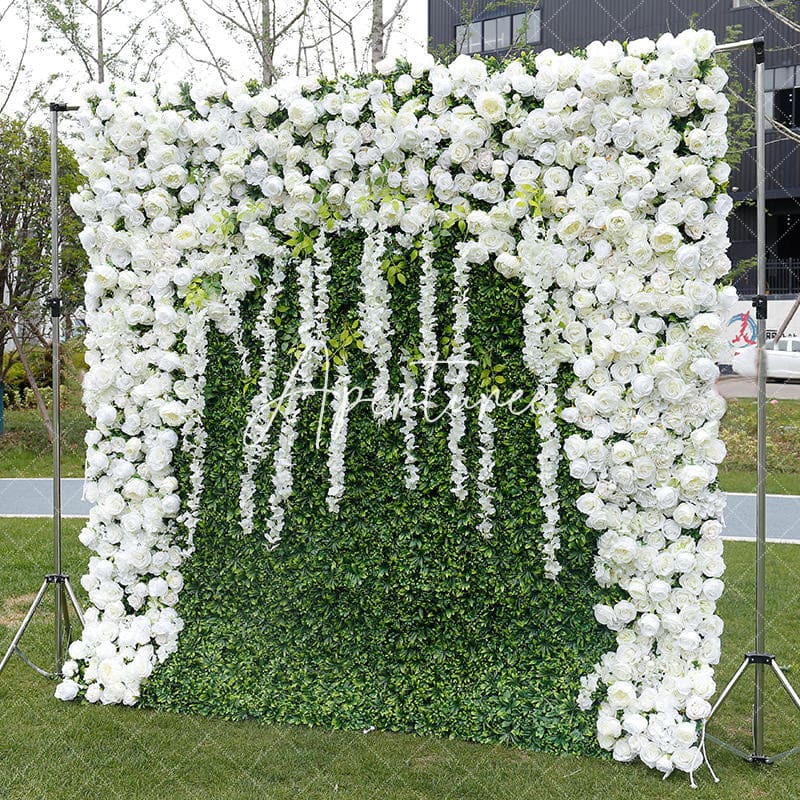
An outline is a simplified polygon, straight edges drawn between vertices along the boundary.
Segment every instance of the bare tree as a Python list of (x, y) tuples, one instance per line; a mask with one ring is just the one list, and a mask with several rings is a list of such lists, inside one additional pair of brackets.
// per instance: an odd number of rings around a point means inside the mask
[(23, 36), (18, 50), (15, 54), (5, 53), (0, 54), (0, 73), (8, 77), (0, 78), (0, 114), (3, 114), (24, 73), (25, 64), (29, 49), (32, 22), (30, 4), (29, 0), (7, 0), (4, 5), (0, 5), (0, 28), (11, 20), (12, 12), (21, 20), (24, 28)]
[(84, 67), (89, 80), (105, 81), (109, 76), (148, 80), (155, 76), (162, 57), (172, 44), (178, 32), (174, 25), (167, 24), (165, 13), (173, 0), (33, 0), (43, 16), (41, 31), (43, 41), (53, 40), (59, 43), (62, 54), (75, 56)]
[(336, 76), (343, 72), (354, 74), (364, 72), (369, 64), (368, 18), (372, 0), (364, 0), (351, 4), (344, 4), (331, 0), (314, 0), (309, 9), (300, 32), (298, 52), (297, 74), (314, 72)]
[(297, 72), (319, 72), (336, 76), (343, 72), (358, 74), (370, 70), (386, 56), (391, 38), (404, 18), (408, 0), (391, 0), (389, 5), (383, 0), (359, 0), (349, 3), (342, 3), (335, 0), (312, 0), (300, 32), (301, 40), (298, 46)]
[(370, 32), (370, 46), (372, 65), (373, 69), (386, 55), (390, 39), (396, 25), (401, 19), (407, 4), (408, 0), (397, 0), (387, 19), (383, 0), (372, 0), (372, 22)]
[[(239, 45), (243, 45), (258, 61), (263, 85), (272, 85), (278, 71), (276, 64), (278, 48), (294, 35), (306, 16), (310, 0), (191, 0), (178, 0), (186, 18), (189, 34), (188, 39), (179, 43), (186, 54), (195, 62), (212, 68), (224, 79), (231, 79), (229, 62), (219, 52), (225, 49), (220, 46), (219, 32), (220, 28)], [(204, 9), (204, 16), (197, 15), (198, 8)]]
[(759, 6), (769, 12), (770, 14), (789, 28), (800, 33), (800, 25), (796, 18), (796, 12), (795, 3), (790, 0), (772, 0), (769, 2), (766, 0), (752, 0), (752, 3)]

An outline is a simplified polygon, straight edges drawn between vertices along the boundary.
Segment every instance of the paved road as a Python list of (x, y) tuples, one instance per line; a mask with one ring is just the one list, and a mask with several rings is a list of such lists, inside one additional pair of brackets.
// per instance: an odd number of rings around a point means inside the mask
[[(53, 507), (52, 502), (53, 485), (51, 479), (0, 479), (0, 516), (51, 516)], [(82, 499), (83, 478), (62, 479), (62, 515), (66, 517), (87, 517), (91, 505)]]
[[(50, 516), (52, 512), (52, 482), (48, 479), (0, 479), (0, 516)], [(800, 542), (800, 496), (769, 495), (767, 499), (767, 533), (770, 540)], [(751, 494), (728, 494), (728, 507), (726, 513), (726, 537), (747, 539), (755, 536), (755, 496)], [(88, 515), (89, 503), (81, 499), (83, 481), (79, 479), (63, 479), (62, 484), (62, 514), (66, 517), (84, 517)]]
[[(719, 393), (726, 398), (757, 398), (757, 381), (752, 378), (747, 378), (732, 374), (722, 376), (717, 380), (716, 387)], [(767, 381), (767, 399), (788, 400), (800, 400), (800, 382)]]

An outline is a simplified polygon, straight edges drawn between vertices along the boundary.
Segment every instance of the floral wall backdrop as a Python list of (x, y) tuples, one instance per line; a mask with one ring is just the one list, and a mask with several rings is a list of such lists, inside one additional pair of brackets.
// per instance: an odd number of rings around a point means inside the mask
[(82, 240), (93, 264), (86, 291), (89, 353), (84, 397), (96, 427), (87, 435), (87, 492), (95, 504), (81, 539), (94, 553), (82, 582), (92, 601), (82, 639), (74, 643), (57, 696), (333, 726), (409, 730), (572, 752), (611, 751), (617, 760), (639, 759), (663, 772), (694, 770), (702, 760), (701, 722), (709, 712), (722, 625), (714, 606), (722, 591), (721, 494), (715, 489), (724, 403), (714, 391), (722, 313), (736, 298), (714, 283), (728, 271), (725, 73), (714, 64), (711, 32), (688, 31), (651, 41), (592, 43), (580, 54), (543, 53), (499, 65), (461, 56), (448, 67), (426, 60), (387, 64), (380, 74), (354, 79), (276, 85), (96, 86), (88, 90), (79, 156), (87, 184), (73, 201), (86, 226)]

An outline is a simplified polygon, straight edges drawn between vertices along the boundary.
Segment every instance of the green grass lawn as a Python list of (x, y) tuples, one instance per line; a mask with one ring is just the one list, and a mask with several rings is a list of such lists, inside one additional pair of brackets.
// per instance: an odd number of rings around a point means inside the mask
[[(786, 400), (775, 400), (767, 404), (767, 492), (779, 494), (800, 494), (800, 401)], [(725, 491), (754, 492), (756, 484), (755, 478), (757, 418), (755, 399), (728, 399), (727, 412), (722, 423), (722, 437), (729, 453), (720, 469), (720, 485)]]
[[(770, 767), (754, 767), (711, 745), (708, 751), (723, 782), (714, 785), (705, 769), (698, 774), (699, 790), (691, 790), (686, 775), (675, 774), (665, 782), (641, 765), (620, 765), (611, 761), (525, 752), (509, 748), (394, 734), (331, 731), (218, 720), (120, 708), (61, 703), (52, 697), (53, 686), (15, 658), (0, 676), (0, 796), (3, 800), (99, 798), (134, 800), (226, 800), (236, 798), (427, 800), (502, 800), (696, 798), (727, 800), (788, 799), (800, 796), (800, 755)], [(51, 528), (47, 520), (0, 520), (0, 646), (4, 649), (49, 566)], [(800, 682), (800, 613), (795, 588), (800, 568), (800, 546), (769, 545), (768, 641), (791, 680)], [(752, 544), (726, 542), (727, 590), (720, 607), (726, 624), (718, 682), (724, 685), (752, 643)], [(800, 743), (800, 718), (772, 679), (767, 684), (767, 745), (771, 753)], [(751, 673), (730, 698), (712, 731), (747, 749), (753, 677)], [(44, 662), (51, 650), (51, 602), (33, 624), (26, 643)], [(76, 540), (80, 524), (70, 520), (64, 523), (65, 563), (75, 577), (83, 572), (87, 554)]]
[[(48, 477), (52, 475), (52, 448), (40, 412), (34, 409), (5, 410), (5, 421), (6, 433), (0, 437), (0, 477)], [(84, 472), (85, 443), (84, 436), (91, 422), (82, 408), (73, 403), (62, 409), (61, 422), (62, 432), (61, 441), (62, 477), (82, 477)]]

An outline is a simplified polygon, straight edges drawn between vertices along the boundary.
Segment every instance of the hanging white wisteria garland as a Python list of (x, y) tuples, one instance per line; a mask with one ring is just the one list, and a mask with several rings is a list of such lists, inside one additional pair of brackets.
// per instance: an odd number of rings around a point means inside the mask
[(386, 249), (386, 234), (382, 230), (365, 240), (360, 272), (361, 280), (362, 299), (359, 304), (359, 318), (365, 352), (373, 357), (375, 368), (372, 403), (375, 414), (379, 420), (387, 420), (391, 415), (390, 383), (389, 366), (392, 356), (392, 349), (390, 338), (392, 332), (391, 321), (390, 292), (389, 285), (382, 272), (381, 265)]
[(258, 391), (253, 398), (243, 438), (244, 467), (241, 477), (240, 502), (240, 524), (245, 535), (253, 532), (254, 497), (256, 490), (254, 475), (263, 459), (270, 431), (278, 411), (273, 400), (275, 377), (277, 345), (277, 331), (273, 322), (283, 287), (287, 254), (286, 249), (277, 247), (273, 242), (270, 250), (273, 260), (271, 281), (264, 298), (264, 302), (256, 323), (254, 332), (262, 347), (262, 356), (259, 368)]
[(469, 361), (470, 347), (467, 338), (467, 330), (469, 323), (468, 298), (469, 262), (463, 252), (463, 245), (458, 244), (459, 251), (454, 260), (454, 284), (452, 302), (454, 320), (452, 330), (451, 352), (446, 360), (447, 368), (445, 383), (449, 386), (448, 407), (449, 425), (448, 445), (451, 455), (451, 489), (456, 498), (463, 501), (467, 496), (467, 482), (469, 471), (464, 459), (462, 440), (466, 431), (467, 405), (467, 382), (469, 374)]
[[(497, 280), (520, 281), (525, 294), (523, 359), (530, 372), (539, 442), (538, 491), (545, 522), (538, 535), (546, 575), (559, 575), (559, 462), (563, 451), (570, 474), (586, 488), (576, 507), (599, 536), (594, 576), (625, 595), (617, 605), (596, 607), (597, 621), (616, 632), (617, 644), (584, 680), (580, 704), (598, 709), (598, 741), (621, 761), (637, 758), (665, 773), (698, 767), (698, 724), (708, 713), (721, 628), (714, 606), (721, 593), (721, 495), (713, 486), (724, 450), (718, 434), (724, 404), (714, 392), (721, 312), (734, 298), (713, 284), (729, 269), (725, 219), (732, 206), (727, 194), (725, 74), (711, 61), (715, 37), (705, 30), (658, 39), (590, 45), (582, 57), (545, 51), (535, 56), (535, 70), (513, 60), (490, 74), (481, 61), (462, 56), (446, 67), (427, 59), (390, 66), (367, 82), (343, 80), (324, 88), (312, 78), (252, 93), (244, 86), (90, 86), (78, 155), (88, 185), (72, 201), (87, 226), (81, 237), (92, 267), (86, 286), (87, 357), (86, 406), (96, 425), (87, 435), (87, 497), (95, 504), (80, 540), (95, 552), (82, 583), (91, 598), (82, 639), (71, 646), (59, 697), (135, 704), (143, 680), (176, 649), (182, 621), (176, 609), (203, 486), (205, 338), (210, 324), (231, 336), (255, 391), (245, 432), (240, 506), (243, 535), (253, 534), (254, 475), (263, 463), (271, 476), (265, 539), (278, 544), (293, 484), (293, 453), (298, 419), (327, 361), (331, 237), (341, 230), (363, 231), (358, 331), (374, 367), (372, 411), (386, 424), (399, 415), (406, 449), (405, 482), (411, 491), (418, 481), (415, 431), (431, 410), (444, 326), (453, 324), (444, 371), (453, 493), (463, 501), (473, 484), (480, 512), (477, 535), (492, 535), (495, 427), (503, 400), (492, 398), (477, 411), (478, 464), (468, 464), (463, 444), (470, 417), (470, 274), (479, 269), (497, 269)], [(391, 288), (383, 264), (413, 248), (420, 265), (418, 364), (392, 339)], [(328, 503), (333, 514), (345, 499), (350, 376), (343, 364), (334, 377)], [(289, 275), (298, 294), (297, 369), (284, 396), (275, 398), (276, 312)], [(453, 257), (453, 287), (448, 319), (436, 319), (439, 276), (432, 251), (437, 231), (454, 228), (464, 233)], [(262, 350), (259, 364), (250, 363), (242, 340), (240, 304), (261, 278), (266, 286), (254, 334)], [(172, 463), (178, 443), (191, 455), (191, 491), (182, 504)], [(398, 362), (403, 386), (391, 387), (391, 367)], [(565, 397), (557, 388), (570, 368), (574, 376)], [(560, 441), (563, 422), (583, 432)]]
[(496, 510), (493, 501), (493, 494), (494, 490), (493, 481), (495, 464), (494, 459), (494, 434), (496, 429), (492, 416), (495, 406), (494, 398), (490, 394), (481, 396), (478, 413), (479, 438), (480, 450), (479, 471), (477, 477), (477, 493), (480, 510), (480, 521), (478, 525), (479, 532), (485, 537), (490, 537), (492, 532), (492, 518)]
[(329, 511), (334, 512), (338, 511), (340, 501), (344, 493), (345, 469), (345, 456), (350, 398), (349, 395), (351, 376), (345, 363), (336, 367), (336, 379), (333, 389), (331, 404), (332, 420), (330, 430), (330, 441), (328, 458), (327, 462), (330, 478), (329, 488), (327, 494), (327, 503)]

